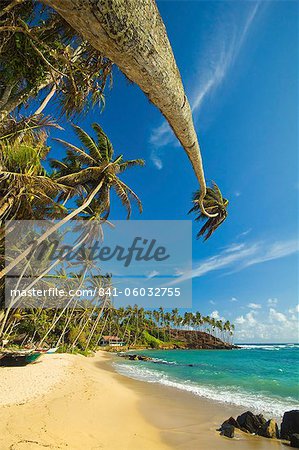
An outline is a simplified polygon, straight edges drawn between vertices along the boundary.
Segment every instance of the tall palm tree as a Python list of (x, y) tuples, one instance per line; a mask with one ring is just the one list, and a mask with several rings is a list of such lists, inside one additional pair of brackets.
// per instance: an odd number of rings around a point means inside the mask
[(93, 122), (92, 127), (96, 134), (97, 140), (90, 136), (79, 126), (73, 125), (76, 134), (82, 144), (80, 148), (61, 139), (55, 139), (67, 148), (67, 155), (62, 161), (52, 160), (51, 164), (54, 169), (56, 169), (55, 178), (58, 182), (71, 187), (79, 189), (89, 195), (100, 183), (101, 187), (92, 200), (86, 212), (94, 211), (92, 213), (100, 216), (104, 213), (104, 219), (108, 218), (110, 211), (110, 192), (113, 188), (127, 210), (127, 218), (130, 217), (132, 208), (130, 198), (137, 202), (140, 212), (142, 212), (142, 204), (136, 193), (126, 184), (119, 178), (119, 174), (131, 167), (144, 165), (144, 161), (139, 159), (125, 161), (122, 154), (114, 158), (114, 150), (112, 144), (107, 136), (102, 129), (99, 124)]
[[(81, 197), (78, 203), (78, 207), (68, 214), (62, 219), (47, 230), (35, 241), (35, 245), (37, 246), (66, 223), (81, 213), (92, 214), (94, 218), (99, 218), (103, 214), (102, 219), (106, 220), (109, 215), (110, 209), (110, 190), (113, 188), (128, 211), (127, 218), (129, 218), (131, 213), (131, 198), (137, 202), (140, 213), (142, 210), (142, 204), (136, 193), (126, 184), (120, 180), (119, 175), (128, 168), (136, 165), (143, 166), (145, 162), (140, 159), (125, 161), (122, 154), (113, 159), (114, 150), (111, 142), (98, 124), (92, 124), (97, 136), (97, 142), (79, 127), (75, 126), (75, 131), (85, 146), (83, 149), (59, 139), (59, 141), (68, 148), (67, 157), (61, 162), (56, 160), (52, 160), (52, 166), (57, 169), (51, 181), (66, 190), (58, 199), (69, 198), (70, 194), (76, 194), (81, 191)], [(29, 246), (13, 261), (0, 271), (0, 280), (4, 276), (30, 253), (32, 246)]]
[(195, 192), (193, 199), (194, 204), (188, 213), (194, 212), (198, 215), (196, 219), (197, 221), (202, 220), (206, 220), (205, 224), (201, 228), (197, 235), (198, 238), (202, 236), (204, 237), (204, 241), (206, 241), (226, 218), (228, 213), (227, 212), (228, 200), (223, 197), (218, 187), (215, 182), (212, 182), (212, 188), (208, 187), (204, 200), (205, 210), (212, 214), (212, 217), (207, 218), (201, 209), (200, 197), (201, 195), (200, 191)]
[(206, 184), (200, 149), (193, 122), (191, 109), (181, 79), (163, 21), (158, 10), (155, 0), (98, 0), (95, 5), (95, 1), (90, 0), (42, 0), (47, 4), (54, 8), (68, 23), (94, 47), (116, 64), (131, 81), (137, 84), (155, 106), (161, 111), (183, 147), (192, 165), (200, 186), (200, 191), (198, 201), (202, 213), (208, 217), (220, 213), (217, 203), (212, 214), (205, 209)]
[(66, 194), (71, 192), (71, 188), (51, 179), (40, 162), (47, 156), (49, 149), (46, 145), (46, 133), (40, 129), (48, 124), (43, 119), (39, 124), (39, 133), (36, 134), (24, 129), (24, 136), (13, 134), (6, 138), (0, 138), (0, 221), (16, 218), (21, 219), (44, 218), (55, 215), (57, 218), (57, 213), (62, 212), (63, 207), (55, 201), (56, 196), (62, 193)]

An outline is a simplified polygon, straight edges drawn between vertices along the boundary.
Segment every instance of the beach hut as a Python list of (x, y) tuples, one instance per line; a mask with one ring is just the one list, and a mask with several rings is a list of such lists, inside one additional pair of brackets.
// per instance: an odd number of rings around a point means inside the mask
[(101, 346), (124, 346), (125, 344), (125, 342), (121, 340), (118, 336), (111, 336), (107, 335), (109, 336), (102, 336), (100, 343)]

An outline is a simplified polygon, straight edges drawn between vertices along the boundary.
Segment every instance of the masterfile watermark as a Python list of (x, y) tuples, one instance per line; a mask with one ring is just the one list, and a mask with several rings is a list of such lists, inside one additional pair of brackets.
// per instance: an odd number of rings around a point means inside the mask
[[(91, 307), (94, 302), (108, 299), (117, 307), (134, 303), (144, 307), (156, 307), (162, 304), (166, 307), (190, 307), (192, 299), (192, 280), (180, 281), (180, 274), (192, 269), (192, 228), (191, 221), (123, 221), (90, 223), (84, 220), (73, 220), (57, 229), (53, 221), (21, 221), (11, 222), (6, 226), (5, 247), (6, 266), (10, 267), (5, 284), (6, 306), (25, 308), (34, 307), (63, 308), (67, 305), (87, 302)], [(178, 280), (174, 288), (170, 286), (174, 279)]]
[(35, 259), (40, 261), (47, 257), (51, 262), (58, 259), (68, 261), (83, 261), (87, 259), (101, 262), (115, 260), (123, 262), (124, 267), (127, 267), (131, 264), (132, 260), (139, 261), (148, 261), (152, 260), (157, 262), (164, 261), (171, 257), (167, 252), (166, 247), (157, 244), (157, 240), (153, 239), (149, 240), (139, 236), (134, 238), (133, 243), (126, 248), (120, 245), (117, 245), (113, 248), (103, 244), (102, 242), (96, 241), (90, 246), (83, 243), (75, 251), (71, 245), (61, 245), (60, 241), (56, 239), (47, 243), (43, 243), (35, 247), (33, 240), (32, 242), (33, 248), (31, 253), (34, 254)]

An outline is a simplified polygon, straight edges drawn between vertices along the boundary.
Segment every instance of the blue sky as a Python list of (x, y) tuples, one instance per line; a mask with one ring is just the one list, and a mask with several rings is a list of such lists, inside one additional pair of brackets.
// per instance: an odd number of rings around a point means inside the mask
[[(196, 127), (201, 145), (207, 179), (216, 181), (230, 202), (228, 219), (208, 242), (204, 243), (195, 239), (197, 228), (193, 225), (193, 271), (182, 275), (193, 279), (193, 307), (204, 313), (236, 322), (236, 340), (246, 342), (269, 341), (298, 341), (298, 207), (298, 76), (298, 3), (285, 1), (159, 1), (158, 5), (165, 24), (193, 111)], [(143, 157), (146, 161), (146, 168), (133, 170), (124, 178), (142, 199), (144, 208), (142, 219), (184, 219), (191, 206), (191, 194), (198, 187), (186, 155), (176, 141), (158, 110), (151, 105), (137, 86), (128, 83), (124, 76), (115, 67), (113, 89), (106, 94), (106, 106), (103, 113), (94, 110), (76, 122), (89, 131), (91, 122), (98, 121), (110, 137), (116, 153), (124, 153), (127, 158)], [(56, 131), (52, 134), (72, 142), (76, 140), (68, 124), (63, 123), (67, 134)], [(117, 201), (113, 204), (112, 218), (126, 218), (121, 206)], [(61, 156), (62, 149), (52, 141), (53, 148), (51, 156)], [(132, 218), (140, 218), (137, 208)]]

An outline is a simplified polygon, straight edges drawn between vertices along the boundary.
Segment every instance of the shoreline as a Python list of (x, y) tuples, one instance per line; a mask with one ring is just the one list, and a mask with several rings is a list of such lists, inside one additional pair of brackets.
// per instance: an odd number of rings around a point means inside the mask
[[(47, 371), (55, 359), (66, 361), (62, 376), (56, 377), (56, 382), (49, 385), (44, 393), (26, 400), (22, 403), (0, 406), (0, 448), (14, 450), (41, 449), (45, 447), (94, 450), (99, 449), (121, 450), (126, 449), (147, 450), (179, 449), (190, 450), (196, 448), (204, 450), (216, 449), (225, 450), (254, 450), (281, 449), (285, 446), (279, 441), (237, 433), (233, 440), (220, 436), (216, 430), (224, 420), (230, 416), (245, 411), (237, 408), (196, 397), (190, 393), (180, 391), (174, 388), (131, 379), (117, 373), (112, 366), (113, 355), (105, 352), (98, 352), (94, 358), (88, 358), (77, 355), (46, 355), (39, 364), (41, 370)], [(14, 368), (15, 376), (20, 376), (19, 369), (29, 369), (25, 368)], [(38, 368), (32, 365), (32, 371)], [(25, 379), (23, 370), (23, 384)]]

